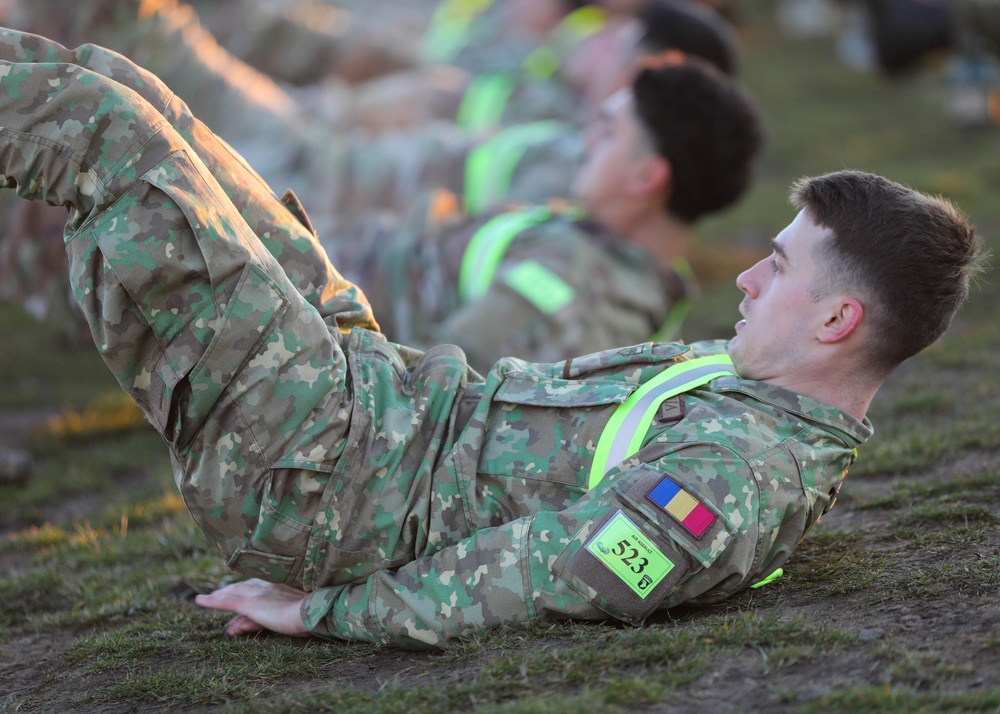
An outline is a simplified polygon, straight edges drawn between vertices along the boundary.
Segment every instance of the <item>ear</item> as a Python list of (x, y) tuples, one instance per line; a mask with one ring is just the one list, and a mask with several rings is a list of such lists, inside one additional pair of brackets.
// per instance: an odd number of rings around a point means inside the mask
[(832, 309), (828, 315), (826, 321), (821, 328), (818, 340), (823, 343), (834, 343), (842, 341), (854, 333), (863, 320), (863, 307), (857, 299), (841, 297), (837, 301), (832, 303)]
[(672, 180), (672, 167), (667, 159), (658, 155), (648, 155), (639, 160), (633, 173), (630, 183), (635, 194), (646, 196), (664, 194), (669, 190)]

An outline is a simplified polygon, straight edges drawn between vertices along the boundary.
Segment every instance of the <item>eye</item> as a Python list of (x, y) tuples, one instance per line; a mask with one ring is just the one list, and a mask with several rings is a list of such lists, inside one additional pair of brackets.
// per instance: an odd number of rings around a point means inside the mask
[(776, 258), (772, 257), (768, 260), (773, 273), (777, 273), (781, 271), (781, 268)]

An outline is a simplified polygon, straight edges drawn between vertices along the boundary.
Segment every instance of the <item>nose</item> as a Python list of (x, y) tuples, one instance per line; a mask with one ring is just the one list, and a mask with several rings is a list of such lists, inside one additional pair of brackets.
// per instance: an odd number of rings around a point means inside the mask
[(762, 260), (741, 273), (737, 276), (736, 283), (737, 287), (749, 297), (754, 298), (759, 294), (759, 280), (756, 275), (766, 260)]

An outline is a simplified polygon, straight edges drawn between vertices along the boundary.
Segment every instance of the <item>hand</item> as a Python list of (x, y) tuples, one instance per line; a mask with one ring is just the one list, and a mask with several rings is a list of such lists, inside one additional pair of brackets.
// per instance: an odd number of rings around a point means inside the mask
[(307, 593), (298, 589), (257, 579), (251, 579), (226, 586), (209, 594), (198, 595), (195, 599), (196, 604), (208, 608), (238, 613), (227, 623), (226, 634), (230, 637), (268, 630), (281, 634), (299, 637), (309, 636), (300, 613), (301, 605)]

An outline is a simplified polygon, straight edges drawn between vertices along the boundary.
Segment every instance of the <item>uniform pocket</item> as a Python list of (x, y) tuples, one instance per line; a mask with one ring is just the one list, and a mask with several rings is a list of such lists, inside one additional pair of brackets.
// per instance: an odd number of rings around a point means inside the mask
[(508, 373), (504, 382), (494, 394), (485, 432), (486, 437), (478, 464), (479, 473), (585, 484), (594, 446), (615, 407), (626, 400), (637, 386), (623, 382), (568, 380), (518, 373)]
[(640, 514), (635, 513), (625, 502), (616, 501), (608, 515), (602, 519), (589, 522), (578, 531), (556, 560), (553, 570), (567, 585), (598, 609), (624, 622), (638, 625), (659, 608), (681, 578), (691, 570), (691, 564), (672, 541), (661, 533)]
[(268, 483), (263, 490), (257, 523), (248, 543), (235, 551), (229, 561), (230, 567), (244, 574), (274, 582), (303, 587), (302, 571), (313, 523), (330, 477), (329, 473), (297, 468), (271, 469)]
[(189, 393), (185, 406), (185, 414), (178, 424), (176, 442), (179, 449), (183, 450), (200, 431), (215, 404), (244, 364), (249, 361), (288, 305), (287, 300), (264, 271), (253, 264), (247, 264), (227, 304), (221, 320), (203, 356), (188, 375)]

